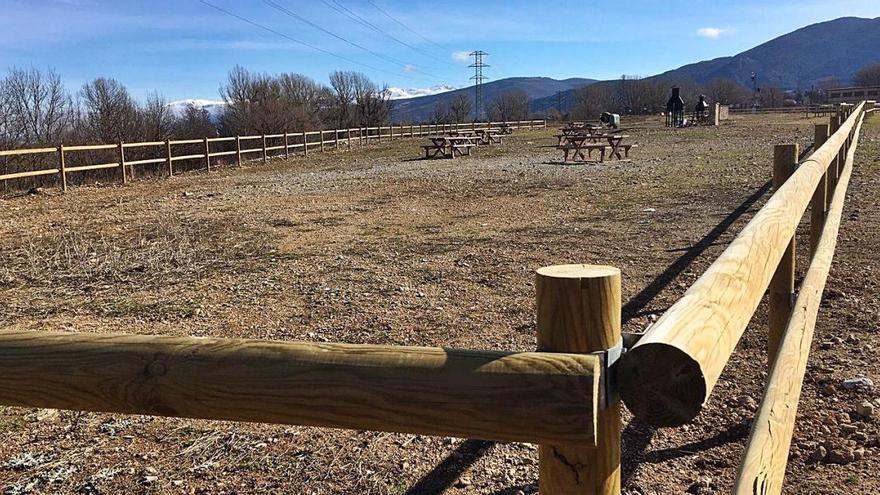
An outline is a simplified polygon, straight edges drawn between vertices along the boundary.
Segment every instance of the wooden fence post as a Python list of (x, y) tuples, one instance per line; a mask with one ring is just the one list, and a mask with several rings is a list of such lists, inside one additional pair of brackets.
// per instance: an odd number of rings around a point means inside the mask
[(122, 140), (118, 144), (118, 156), (122, 173), (123, 184), (127, 183), (127, 175), (125, 167), (125, 163), (124, 144)]
[[(821, 178), (811, 201), (810, 242), (810, 249), (811, 257), (815, 252), (822, 232), (824, 227), (825, 218), (829, 202), (829, 197), (827, 189), (827, 183), (828, 173), (826, 171)], [(813, 147), (814, 151), (820, 148), (827, 141), (829, 128), (828, 124), (816, 124), (814, 130), (814, 143)]]
[(326, 151), (325, 150), (324, 131), (323, 128), (320, 132), (320, 151), (322, 152)]
[(289, 143), (288, 132), (284, 131), (284, 143), (285, 155), (285, 159), (289, 158)]
[(64, 148), (63, 144), (58, 146), (58, 164), (60, 179), (61, 179), (62, 191), (67, 191), (67, 185), (65, 164), (64, 153)]
[(204, 140), (205, 154), (205, 160), (207, 171), (210, 172), (211, 170), (210, 155), (210, 151), (209, 138), (205, 136)]
[(303, 145), (304, 155), (308, 157), (308, 133), (307, 131), (303, 131)]
[(352, 137), (351, 133), (352, 129), (348, 128), (346, 131), (346, 137), (347, 149), (350, 151), (352, 148)]
[(241, 153), (240, 136), (237, 135), (235, 140), (236, 144), (236, 154), (237, 166), (240, 168), (242, 165)]
[(166, 157), (169, 175), (169, 177), (173, 177), (173, 170), (172, 153), (170, 139), (166, 139), (165, 143), (166, 145)]
[(339, 148), (339, 130), (335, 128), (334, 133), (335, 131), (334, 150), (338, 150)]
[[(768, 364), (772, 365), (775, 359), (779, 344), (790, 317), (794, 302), (795, 268), (795, 236), (792, 237), (771, 280), (769, 287), (769, 315)], [(785, 144), (774, 146), (773, 190), (777, 191), (794, 172), (797, 165), (798, 155), (798, 144)]]
[(267, 162), (267, 144), (266, 135), (262, 133), (262, 160), (264, 163)]
[[(541, 268), (536, 273), (536, 284), (538, 349), (545, 351), (585, 353), (609, 350), (622, 344), (621, 333), (620, 271), (614, 267), (590, 265), (562, 265)], [(620, 461), (620, 402), (615, 398), (598, 411), (596, 439), (597, 447), (563, 446), (542, 444), (539, 448), (539, 482), (541, 495), (576, 494), (619, 495), (621, 482)], [(604, 369), (601, 376), (607, 376)]]

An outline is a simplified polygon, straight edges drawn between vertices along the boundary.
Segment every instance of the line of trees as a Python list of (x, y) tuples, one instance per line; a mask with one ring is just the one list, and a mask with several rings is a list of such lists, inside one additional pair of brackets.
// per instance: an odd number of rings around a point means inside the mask
[(213, 117), (206, 109), (190, 104), (177, 113), (159, 93), (153, 93), (139, 103), (122, 83), (110, 78), (96, 78), (72, 93), (66, 89), (59, 74), (52, 70), (13, 68), (0, 80), (0, 148), (54, 145), (61, 143), (106, 143), (165, 140), (173, 137), (185, 139), (222, 135), (275, 133), (286, 131), (385, 125), (390, 120), (391, 110), (390, 92), (359, 72), (339, 71), (330, 74), (329, 85), (321, 84), (303, 75), (288, 73), (276, 75), (252, 73), (237, 65), (229, 72), (226, 82), (220, 86), (220, 94), (225, 104), (219, 117)]
[[(511, 90), (500, 93), (488, 101), (484, 110), (489, 120), (494, 121), (518, 121), (528, 119), (530, 115), (529, 102), (529, 97), (527, 93), (521, 90)], [(475, 117), (475, 110), (473, 101), (467, 93), (459, 92), (448, 102), (439, 102), (435, 105), (430, 122), (435, 123), (460, 123), (473, 121)]]

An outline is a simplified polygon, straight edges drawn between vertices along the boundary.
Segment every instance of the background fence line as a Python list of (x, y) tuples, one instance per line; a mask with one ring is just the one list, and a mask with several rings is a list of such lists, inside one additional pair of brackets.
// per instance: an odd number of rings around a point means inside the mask
[[(259, 153), (259, 157), (250, 159), (266, 162), (270, 157), (283, 156), (287, 158), (299, 150), (305, 155), (317, 149), (325, 153), (331, 144), (333, 150), (339, 150), (342, 142), (350, 151), (353, 142), (363, 145), (373, 142), (381, 143), (384, 138), (388, 140), (418, 137), (440, 132), (487, 129), (504, 126), (513, 129), (533, 129), (546, 127), (546, 120), (527, 120), (523, 121), (501, 122), (399, 125), (278, 133), (274, 134), (244, 135), (144, 142), (121, 142), (114, 144), (67, 145), (24, 149), (0, 150), (0, 157), (21, 157), (54, 154), (57, 165), (53, 167), (0, 174), (0, 181), (9, 181), (57, 174), (61, 189), (67, 191), (69, 173), (120, 168), (120, 179), (125, 184), (136, 175), (133, 166), (164, 163), (168, 177), (174, 175), (176, 162), (202, 160), (208, 172), (219, 163), (211, 159), (235, 155), (235, 164), (241, 166), (246, 157)], [(73, 166), (67, 164), (73, 152), (115, 152), (112, 160)], [(125, 149), (159, 149), (150, 158), (126, 159)], [(212, 143), (234, 143), (235, 149), (212, 149)], [(241, 148), (243, 142), (258, 141), (259, 145), (255, 147), (248, 143), (249, 148)], [(175, 154), (175, 150), (182, 146), (190, 147), (181, 154)], [(164, 156), (154, 156), (163, 152)]]

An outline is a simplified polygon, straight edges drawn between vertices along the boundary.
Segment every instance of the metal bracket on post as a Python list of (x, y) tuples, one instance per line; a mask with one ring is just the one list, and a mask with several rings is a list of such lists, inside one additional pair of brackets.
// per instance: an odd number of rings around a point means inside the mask
[(626, 350), (621, 339), (617, 345), (609, 349), (590, 353), (601, 358), (602, 362), (601, 376), (599, 388), (599, 409), (603, 410), (619, 401), (619, 395), (614, 367)]

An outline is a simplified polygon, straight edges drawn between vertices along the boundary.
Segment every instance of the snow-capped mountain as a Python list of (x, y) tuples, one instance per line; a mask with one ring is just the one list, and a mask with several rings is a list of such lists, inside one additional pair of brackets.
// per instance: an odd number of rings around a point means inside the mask
[(405, 88), (389, 87), (388, 90), (391, 94), (391, 100), (405, 99), (432, 95), (457, 89), (456, 87), (447, 85), (437, 85), (426, 88)]
[(188, 105), (194, 105), (195, 107), (207, 110), (213, 122), (218, 122), (227, 104), (221, 100), (195, 99), (186, 99), (184, 100), (179, 100), (168, 103), (167, 105), (176, 116), (181, 116)]

